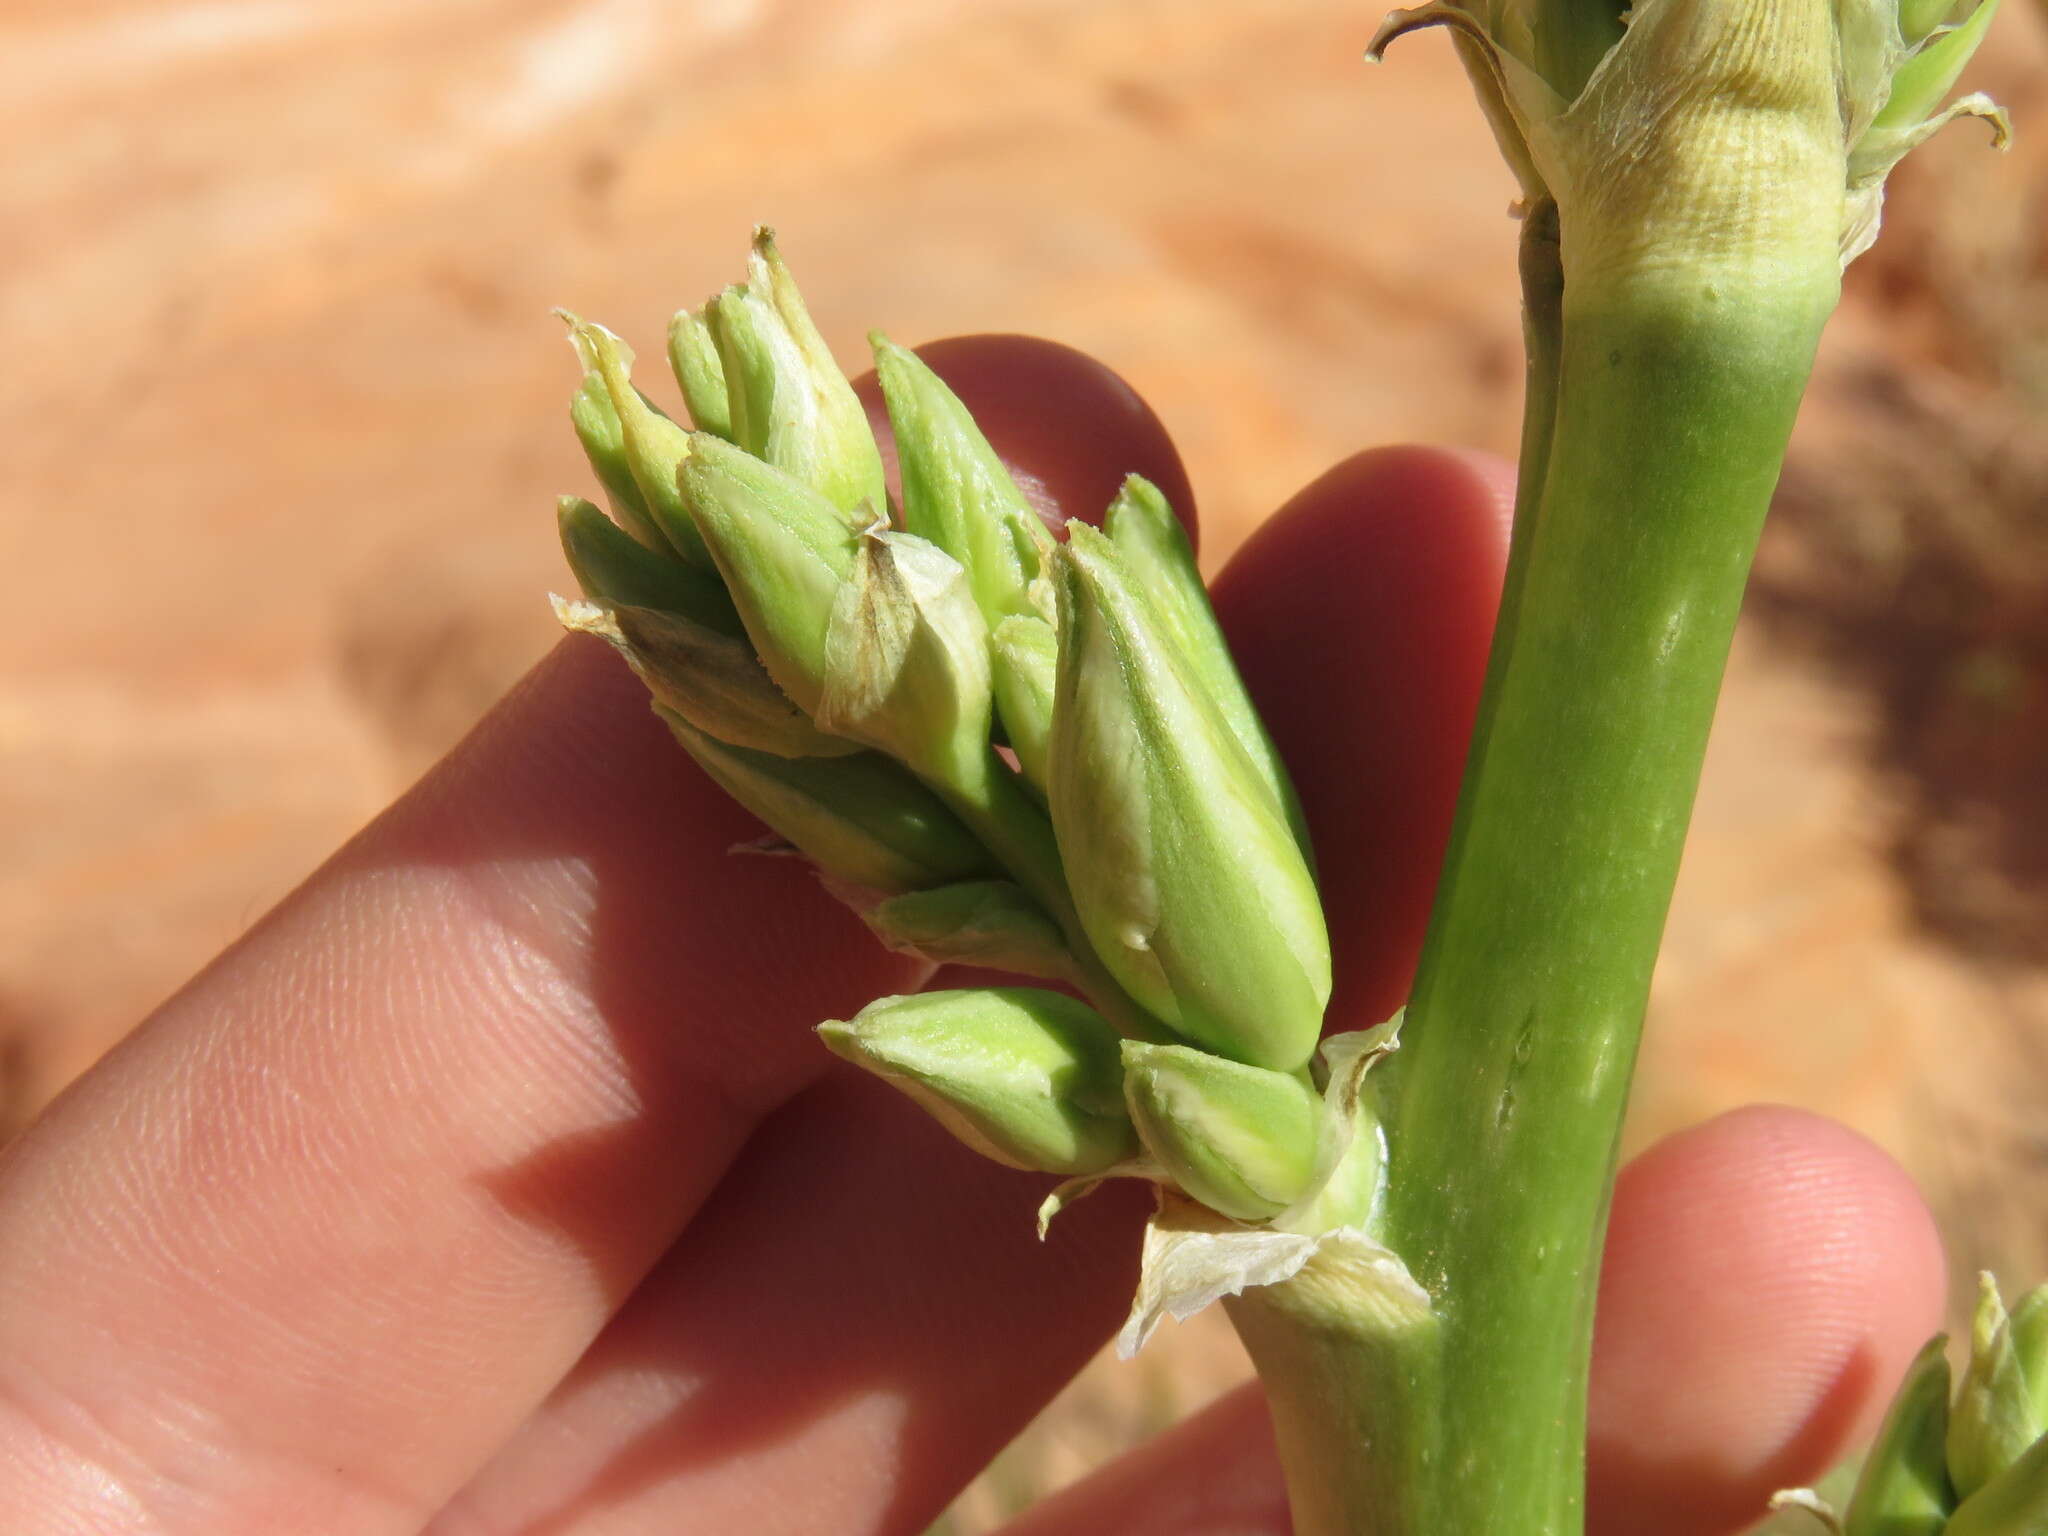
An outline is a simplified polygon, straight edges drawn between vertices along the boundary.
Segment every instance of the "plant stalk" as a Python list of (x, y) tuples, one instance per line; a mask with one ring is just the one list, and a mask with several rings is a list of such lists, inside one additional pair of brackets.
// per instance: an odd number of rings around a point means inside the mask
[(1583, 1529), (1585, 1404), (1598, 1267), (1620, 1131), (1649, 988), (1744, 584), (1840, 272), (1831, 250), (1768, 241), (1690, 255), (1670, 245), (1578, 275), (1554, 205), (1545, 197), (1528, 209), (1519, 251), (1529, 369), (1515, 523), (1492, 653), (1449, 847), (1398, 1055), (1378, 1074), (1391, 1177), (1375, 1231), (1434, 1299), (1430, 1342), (1388, 1336), (1362, 1307), (1345, 1323), (1341, 1293), (1303, 1302), (1298, 1279), (1233, 1302), (1231, 1312), (1265, 1382), (1302, 1536), (1575, 1536)]
[(1424, 1469), (1430, 1529), (1472, 1536), (1573, 1536), (1582, 1526), (1585, 1395), (1598, 1264), (1619, 1133), (1654, 964), (1747, 571), (1838, 277), (1832, 269), (1795, 284), (1663, 266), (1556, 293), (1539, 251), (1524, 250), (1531, 337), (1555, 356), (1555, 386), (1546, 394), (1532, 348), (1531, 420), (1553, 408), (1551, 433), (1526, 435), (1523, 485), (1502, 610), (1454, 827), (1399, 1055), (1388, 1068), (1392, 1182), (1382, 1235), (1436, 1300), (1443, 1351), (1402, 1389), (1441, 1400), (1443, 1454)]
[(1285, 1283), (1250, 1289), (1225, 1301), (1226, 1310), (1263, 1383), (1287, 1486), (1294, 1536), (1443, 1536), (1429, 1516), (1430, 1467), (1439, 1457), (1440, 1402), (1433, 1388), (1441, 1342), (1437, 1318), (1389, 1302), (1370, 1277), (1320, 1256)]

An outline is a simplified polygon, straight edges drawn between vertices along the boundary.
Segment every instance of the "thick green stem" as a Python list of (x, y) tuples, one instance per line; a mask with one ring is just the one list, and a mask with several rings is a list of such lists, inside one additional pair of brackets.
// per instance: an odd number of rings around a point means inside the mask
[(1541, 495), (1524, 497), (1495, 646), (1449, 852), (1399, 1055), (1390, 1069), (1392, 1186), (1382, 1234), (1436, 1299), (1443, 1353), (1406, 1390), (1441, 1393), (1443, 1454), (1425, 1470), (1430, 1529), (1470, 1536), (1568, 1536), (1581, 1528), (1585, 1388), (1597, 1267), (1618, 1135), (1648, 990), (1741, 591), (1834, 284), (1831, 271), (1802, 286), (1758, 283), (1748, 292), (1724, 272), (1692, 277), (1667, 269), (1563, 291), (1553, 434), (1524, 455)]
[[(1288, 1283), (1248, 1291), (1225, 1304), (1266, 1391), (1297, 1536), (1433, 1536), (1448, 1528), (1432, 1524), (1426, 1515), (1440, 1449), (1442, 1337), (1435, 1318), (1392, 1327), (1370, 1293), (1333, 1284), (1314, 1266)], [(1562, 331), (1562, 284), (1556, 207), (1547, 199), (1527, 210), (1520, 246), (1527, 370), (1521, 458), (1523, 469), (1513, 534), (1514, 550), (1522, 551), (1534, 528), (1554, 422)], [(1512, 557), (1501, 609), (1504, 628), (1518, 608), (1527, 560)]]
[(1443, 1536), (1447, 1529), (1432, 1522), (1427, 1502), (1430, 1466), (1438, 1457), (1440, 1405), (1433, 1387), (1441, 1340), (1436, 1318), (1389, 1293), (1380, 1278), (1357, 1266), (1320, 1255), (1288, 1282), (1246, 1291), (1224, 1303), (1264, 1385), (1288, 1490), (1294, 1536)]

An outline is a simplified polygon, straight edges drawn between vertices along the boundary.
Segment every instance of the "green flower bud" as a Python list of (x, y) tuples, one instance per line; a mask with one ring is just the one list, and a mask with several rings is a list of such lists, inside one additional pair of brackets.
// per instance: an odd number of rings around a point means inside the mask
[(1947, 1524), (1943, 1536), (2033, 1536), (2048, 1529), (2048, 1438), (2036, 1440), (2020, 1457), (1962, 1503)]
[(784, 758), (715, 741), (672, 711), (655, 706), (677, 739), (713, 780), (832, 879), (874, 891), (901, 892), (995, 873), (984, 849), (938, 799), (900, 767), (874, 752), (831, 758)]
[(1947, 1472), (1945, 1447), (1949, 1413), (1950, 1371), (1945, 1355), (1946, 1337), (1936, 1337), (1918, 1354), (1893, 1400), (1856, 1483), (1842, 1524), (1844, 1536), (1940, 1536), (1955, 1504)]
[(1998, 0), (1900, 0), (1898, 20), (1905, 57), (1893, 70), (1888, 95), (1871, 120), (1874, 127), (1906, 126), (1926, 119), (1937, 110), (1981, 42), (1997, 9)]
[(999, 623), (991, 634), (991, 665), (997, 710), (1006, 738), (1026, 782), (1043, 795), (1048, 779), (1048, 752), (1057, 681), (1058, 636), (1052, 626), (1036, 616), (1012, 616)]
[(1331, 985), (1328, 937), (1313, 878), (1264, 778), (1177, 659), (1151, 607), (1132, 584), (1108, 540), (1086, 525), (1073, 525), (1058, 562), (1062, 575), (1058, 687), (1049, 756), (1049, 807), (1078, 915), (1103, 964), (1140, 1003), (1186, 1038), (1221, 1055), (1283, 1073), (1302, 1067), (1315, 1047)]
[(1867, 70), (1877, 83), (1865, 85), (1849, 156), (1851, 234), (1845, 242), (1845, 260), (1865, 250), (1877, 234), (1885, 178), (1900, 159), (1957, 116), (1979, 116), (1990, 122), (1996, 147), (2006, 147), (2010, 128), (2002, 112), (1988, 98), (1974, 92), (1944, 109), (1941, 105), (1983, 39), (1999, 0), (1939, 0), (1935, 5), (1904, 0), (1896, 22), (1904, 32), (1866, 42)]
[(1305, 822), (1288, 773), (1243, 684), (1210, 601), (1184, 529), (1159, 489), (1138, 475), (1128, 476), (1102, 525), (1120, 558), (1121, 566), (1151, 604), (1168, 643), (1196, 686), (1214, 705), (1282, 809), (1305, 858), (1314, 862)]
[(570, 415), (574, 431), (620, 525), (632, 539), (652, 551), (671, 552), (668, 542), (654, 523), (628, 464), (622, 427), (601, 374), (587, 371), (571, 402)]
[(2009, 1320), (1993, 1276), (1981, 1274), (1979, 1301), (1973, 1320), (1971, 1353), (1949, 1423), (1947, 1442), (1950, 1479), (1958, 1495), (1966, 1500), (2020, 1457), (2044, 1431), (2020, 1359), (2014, 1347)]
[(906, 893), (883, 901), (862, 913), (867, 923), (887, 947), (941, 964), (959, 964), (1058, 980), (1068, 979), (1073, 966), (1059, 927), (1022, 888), (1009, 881), (974, 881)]
[(984, 989), (881, 998), (848, 1022), (828, 1021), (817, 1031), (834, 1053), (894, 1083), (968, 1146), (1008, 1166), (1071, 1176), (1097, 1174), (1131, 1158), (1138, 1144), (1123, 1105), (1118, 1035), (1087, 1006), (1054, 992), (1031, 989)]
[(774, 681), (805, 712), (816, 718), (824, 686), (828, 629), (839, 591), (855, 571), (858, 528), (846, 513), (800, 481), (716, 437), (693, 434), (679, 480), (684, 501), (739, 612), (747, 634)]
[(718, 347), (703, 313), (680, 310), (672, 317), (668, 334), (669, 360), (695, 428), (728, 441), (734, 440), (726, 382)]
[[(621, 515), (632, 527), (655, 530), (649, 546), (670, 548), (686, 562), (703, 565), (707, 556), (696, 530), (684, 510), (677, 487), (678, 467), (689, 451), (689, 434), (634, 387), (629, 373), (635, 354), (621, 339), (603, 327), (558, 310), (570, 327), (571, 340), (586, 371), (585, 385), (571, 411), (587, 451)], [(617, 448), (611, 450), (609, 437), (603, 437), (604, 460), (592, 445), (615, 424)], [(627, 471), (622, 482), (617, 474), (620, 465)], [(596, 435), (584, 436), (587, 423)], [(608, 422), (602, 407), (609, 406)]]
[(2014, 1350), (2026, 1379), (2035, 1418), (2048, 1426), (2048, 1284), (2029, 1292), (2011, 1311), (2010, 1330)]
[(567, 629), (599, 636), (619, 650), (659, 704), (722, 743), (783, 757), (843, 757), (861, 750), (859, 744), (821, 732), (774, 684), (745, 640), (719, 634), (683, 616), (649, 608), (556, 601), (556, 615)]
[(1122, 1045), (1125, 1102), (1143, 1145), (1189, 1196), (1221, 1214), (1243, 1221), (1264, 1221), (1296, 1202), (1308, 1191), (1316, 1171), (1322, 1101), (1300, 1076), (1249, 1066), (1187, 1047), (1127, 1041)]
[(585, 596), (595, 603), (657, 609), (684, 616), (720, 634), (736, 637), (744, 633), (736, 611), (721, 581), (711, 569), (686, 564), (633, 538), (587, 500), (573, 496), (558, 499), (558, 528), (565, 557)]
[(930, 781), (965, 783), (986, 757), (991, 727), (992, 695), (988, 636), (959, 564), (938, 548), (915, 536), (878, 530), (862, 535), (852, 576), (839, 590), (830, 618), (824, 653), (824, 679), (815, 717), (821, 727), (886, 751)]
[(888, 505), (882, 466), (864, 408), (808, 315), (794, 282), (776, 251), (772, 230), (757, 228), (747, 284), (726, 290), (707, 304), (701, 316), (721, 355), (731, 441), (810, 487), (845, 512), (866, 507), (872, 516)]
[(917, 355), (877, 334), (871, 337), (878, 375), (899, 452), (904, 528), (945, 550), (967, 570), (976, 602), (991, 629), (1012, 615), (1050, 615), (1050, 598), (1041, 581), (1055, 541), (963, 404)]

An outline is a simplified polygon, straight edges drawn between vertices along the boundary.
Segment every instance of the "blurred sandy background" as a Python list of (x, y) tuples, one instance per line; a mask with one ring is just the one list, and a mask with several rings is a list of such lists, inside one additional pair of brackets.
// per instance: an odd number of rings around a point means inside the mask
[[(1377, 9), (1318, 0), (673, 0), (10, 0), (0, 20), (0, 332), (11, 360), (0, 394), (0, 1139), (404, 784), (551, 643), (552, 495), (588, 485), (562, 411), (575, 375), (549, 306), (600, 317), (657, 357), (666, 315), (733, 277), (752, 221), (775, 222), (825, 330), (851, 361), (870, 325), (910, 342), (973, 329), (1036, 330), (1099, 354), (1148, 396), (1178, 438), (1199, 492), (1212, 563), (1300, 483), (1357, 446), (1405, 438), (1512, 448), (1519, 403), (1509, 186), (1441, 37), (1410, 39), (1377, 71), (1359, 62)], [(1886, 242), (1857, 269), (1798, 440), (1733, 667), (1659, 982), (1633, 1141), (1760, 1096), (1834, 1112), (1892, 1149), (1938, 1202), (1959, 1273), (1986, 1263), (2031, 1280), (2048, 1260), (2048, 76), (2044, 14), (2008, 0), (1975, 78), (2013, 106), (2021, 147), (1996, 158), (1965, 125), (1898, 177)], [(1210, 1395), (1240, 1370), (1223, 1330), (1196, 1325), (1123, 1370), (1100, 1367), (961, 1506), (960, 1531)]]

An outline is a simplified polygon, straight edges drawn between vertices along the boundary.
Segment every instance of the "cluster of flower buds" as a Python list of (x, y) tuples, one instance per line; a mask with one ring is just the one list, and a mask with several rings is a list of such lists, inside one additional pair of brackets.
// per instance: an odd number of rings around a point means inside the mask
[(1181, 525), (1156, 488), (1132, 477), (1097, 527), (1048, 528), (957, 397), (914, 353), (874, 337), (875, 360), (901, 475), (893, 502), (864, 408), (813, 324), (768, 231), (757, 232), (746, 282), (674, 318), (668, 352), (693, 428), (668, 417), (633, 384), (631, 350), (606, 329), (565, 315), (584, 374), (570, 414), (612, 512), (572, 497), (560, 503), (561, 540), (584, 597), (556, 605), (567, 626), (602, 637), (626, 656), (681, 746), (896, 950), (1061, 982), (1086, 996), (1023, 986), (888, 997), (819, 1031), (832, 1050), (897, 1084), (965, 1142), (1001, 1162), (1083, 1180), (1139, 1171), (1240, 1222), (1266, 1222), (1325, 1185), (1334, 1158), (1325, 1069), (1313, 1061), (1331, 984), (1328, 942), (1303, 821), (1287, 776), (1231, 661)]
[(2025, 1536), (2048, 1528), (2048, 1285), (2033, 1290), (2008, 1312), (1992, 1275), (1984, 1274), (1973, 1324), (1970, 1352), (1959, 1384), (1953, 1384), (1944, 1336), (1931, 1340), (1908, 1371), (1844, 1508), (1840, 1512), (1809, 1490), (1779, 1495), (1779, 1507), (1800, 1510), (1841, 1536)]

